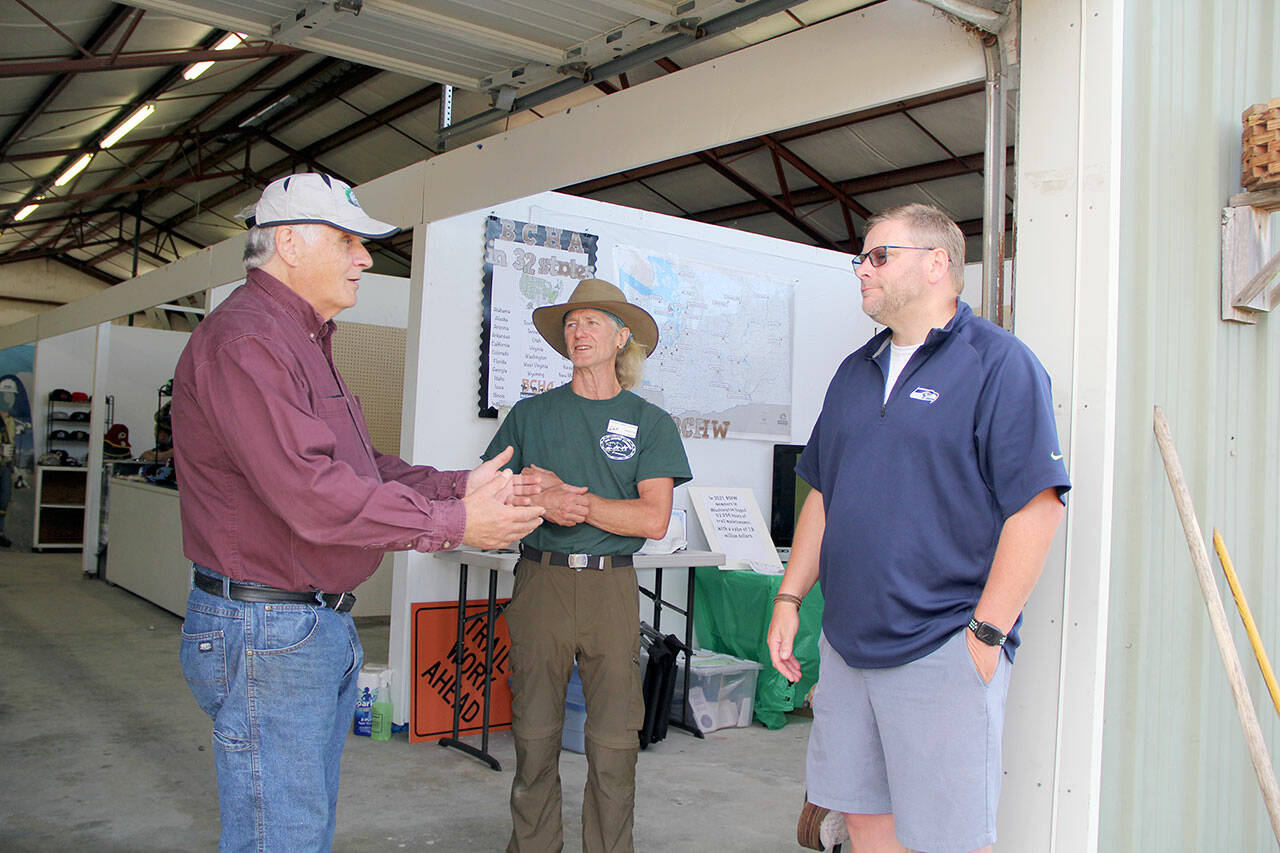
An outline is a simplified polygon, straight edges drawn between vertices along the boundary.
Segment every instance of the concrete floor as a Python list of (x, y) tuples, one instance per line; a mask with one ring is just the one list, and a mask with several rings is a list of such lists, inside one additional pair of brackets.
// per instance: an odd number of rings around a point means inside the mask
[[(190, 698), (177, 663), (181, 620), (121, 589), (82, 577), (79, 554), (35, 554), (0, 551), (0, 730), (0, 850), (183, 851), (216, 849), (219, 823), (209, 721)], [(635, 838), (642, 851), (796, 851), (795, 824), (803, 798), (803, 755), (810, 725), (799, 716), (780, 731), (756, 726), (710, 733), (703, 741), (673, 729), (666, 740), (639, 754)], [(391, 850), (494, 851), (503, 850), (509, 831), (507, 800), (515, 757), (509, 734), (494, 734), (490, 748), (505, 768), (498, 773), (468, 756), (430, 744), (410, 744), (403, 733), (386, 744), (351, 735), (345, 751), (335, 851)], [(587, 769), (582, 755), (562, 753), (566, 850), (579, 850), (581, 791)], [(360, 626), (368, 662), (386, 661), (387, 620), (367, 619)]]

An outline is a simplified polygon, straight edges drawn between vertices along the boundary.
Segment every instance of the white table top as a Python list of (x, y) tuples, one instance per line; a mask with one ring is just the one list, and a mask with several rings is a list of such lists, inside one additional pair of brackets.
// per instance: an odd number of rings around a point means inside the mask
[[(721, 566), (725, 559), (724, 553), (694, 550), (684, 550), (669, 554), (637, 554), (632, 558), (636, 569), (669, 568), (685, 568), (697, 566)], [(464, 563), (471, 568), (512, 572), (520, 556), (514, 551), (484, 551), (466, 548), (459, 549), (435, 552), (435, 556), (448, 562), (460, 565)]]

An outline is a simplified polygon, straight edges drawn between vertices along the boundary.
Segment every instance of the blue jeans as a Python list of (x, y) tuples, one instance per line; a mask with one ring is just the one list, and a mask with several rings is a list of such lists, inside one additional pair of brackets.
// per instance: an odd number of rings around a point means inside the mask
[(213, 720), (213, 749), (217, 771), (221, 821), (219, 851), (329, 851), (335, 828), (341, 752), (352, 723), (357, 695), (357, 679), (364, 655), (351, 615), (303, 603), (253, 603), (234, 601), (193, 588), (189, 595), (180, 653), (183, 674), (198, 704)]

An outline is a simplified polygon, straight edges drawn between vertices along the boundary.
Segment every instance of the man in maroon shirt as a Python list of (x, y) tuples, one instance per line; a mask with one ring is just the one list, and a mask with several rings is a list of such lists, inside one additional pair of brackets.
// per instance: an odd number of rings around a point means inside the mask
[(193, 583), (182, 634), (182, 670), (199, 705), (211, 716), (220, 801), (222, 850), (328, 850), (333, 842), (341, 751), (352, 722), (363, 652), (350, 615), (353, 589), (373, 573), (386, 550), (444, 550), (463, 544), (492, 549), (520, 539), (540, 523), (540, 508), (507, 506), (514, 479), (505, 469), (511, 449), (469, 472), (417, 467), (373, 449), (360, 406), (332, 362), (333, 316), (355, 304), (361, 274), (372, 262), (361, 238), (387, 237), (398, 229), (366, 216), (348, 185), (322, 174), (296, 174), (270, 184), (247, 217), (250, 230), (245, 252), (246, 282), (199, 324), (175, 371), (172, 414), (185, 554), (193, 563)]

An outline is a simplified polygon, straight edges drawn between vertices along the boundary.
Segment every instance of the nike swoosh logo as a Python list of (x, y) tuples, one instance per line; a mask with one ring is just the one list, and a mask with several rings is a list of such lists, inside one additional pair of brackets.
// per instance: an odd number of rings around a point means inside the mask
[(1055, 453), (1051, 452), (1050, 456), (1052, 460), (1057, 461), (1063, 459), (1063, 454), (1059, 453)]

